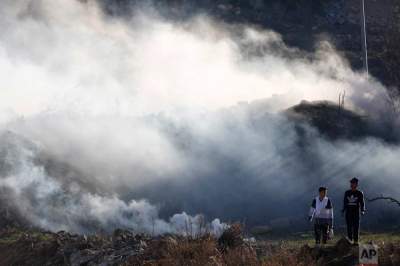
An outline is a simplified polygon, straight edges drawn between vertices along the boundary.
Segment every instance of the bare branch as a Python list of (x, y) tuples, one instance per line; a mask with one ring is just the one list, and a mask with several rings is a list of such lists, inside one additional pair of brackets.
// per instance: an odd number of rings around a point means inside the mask
[(400, 201), (394, 198), (390, 197), (380, 196), (381, 197), (376, 197), (371, 199), (367, 199), (368, 202), (373, 202), (379, 200), (384, 200), (397, 204), (400, 208)]

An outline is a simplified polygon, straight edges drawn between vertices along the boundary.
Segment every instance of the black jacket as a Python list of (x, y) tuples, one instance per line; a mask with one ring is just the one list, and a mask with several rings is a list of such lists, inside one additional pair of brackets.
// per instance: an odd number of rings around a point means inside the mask
[(343, 207), (342, 212), (351, 211), (360, 211), (365, 212), (365, 202), (363, 192), (362, 192), (358, 190), (352, 191), (354, 190), (349, 190), (345, 192), (344, 196)]

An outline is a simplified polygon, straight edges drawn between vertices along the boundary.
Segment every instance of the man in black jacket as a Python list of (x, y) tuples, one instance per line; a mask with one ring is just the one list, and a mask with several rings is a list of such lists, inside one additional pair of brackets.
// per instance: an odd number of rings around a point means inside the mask
[(365, 205), (364, 196), (362, 192), (357, 189), (358, 185), (358, 179), (356, 178), (350, 179), (351, 189), (345, 192), (344, 199), (343, 208), (342, 213), (345, 213), (347, 228), (348, 237), (350, 241), (354, 241), (354, 245), (358, 245), (359, 236), (360, 218), (360, 212), (362, 216), (366, 212)]

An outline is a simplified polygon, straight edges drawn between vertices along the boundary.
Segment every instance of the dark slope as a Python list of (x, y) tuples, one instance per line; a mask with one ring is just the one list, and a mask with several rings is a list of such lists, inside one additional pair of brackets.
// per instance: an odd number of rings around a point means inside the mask
[(352, 111), (341, 108), (336, 104), (327, 101), (315, 102), (302, 101), (299, 105), (289, 108), (285, 113), (287, 117), (296, 123), (304, 123), (313, 127), (314, 127), (322, 134), (333, 140), (338, 139), (344, 139), (355, 140), (370, 137), (376, 137), (385, 139), (385, 135), (381, 135), (374, 131), (374, 127), (368, 119)]
[[(340, 160), (333, 153), (331, 158), (321, 158), (320, 144), (331, 146), (342, 145), (337, 149), (342, 149), (349, 145), (356, 144), (354, 151), (360, 151), (357, 144), (364, 145), (364, 140), (374, 138), (377, 143), (385, 143), (388, 133), (376, 134), (377, 125), (369, 119), (349, 110), (343, 109), (339, 111), (337, 105), (327, 102), (303, 102), (279, 114), (269, 114), (260, 102), (245, 106), (240, 105), (211, 115), (216, 120), (208, 125), (222, 134), (202, 135), (191, 125), (185, 125), (160, 117), (154, 122), (172, 145), (181, 153), (187, 157), (187, 169), (174, 176), (166, 176), (163, 180), (150, 181), (142, 186), (126, 186), (119, 189), (121, 198), (127, 201), (134, 199), (147, 199), (153, 204), (160, 206), (160, 214), (162, 218), (168, 218), (173, 214), (185, 211), (191, 214), (203, 213), (210, 219), (217, 217), (225, 221), (233, 221), (245, 219), (249, 225), (262, 225), (269, 222), (273, 224), (283, 223), (290, 226), (291, 230), (300, 230), (307, 225), (303, 215), (315, 188), (323, 182), (330, 186), (335, 202), (340, 202), (343, 187), (347, 185), (347, 178), (359, 170), (351, 168), (363, 154), (351, 154), (348, 159)], [(35, 165), (43, 168), (46, 174), (52, 179), (58, 180), (65, 188), (65, 196), (69, 197), (68, 185), (74, 182), (84, 191), (96, 193), (107, 191), (90, 171), (78, 171), (68, 158), (57, 156), (39, 145), (12, 132), (0, 133), (0, 181), (19, 167), (21, 151), (31, 152)], [(0, 204), (4, 224), (8, 223), (13, 206), (4, 207), (9, 201), (7, 191), (2, 191), (2, 198)], [(374, 178), (362, 185), (367, 191), (376, 186), (386, 192), (388, 188), (385, 184), (375, 184)], [(204, 114), (192, 123), (199, 123), (202, 119), (207, 120)], [(388, 223), (395, 224), (398, 218)], [(136, 175), (133, 167), (131, 175)], [(19, 220), (17, 212), (14, 220)]]

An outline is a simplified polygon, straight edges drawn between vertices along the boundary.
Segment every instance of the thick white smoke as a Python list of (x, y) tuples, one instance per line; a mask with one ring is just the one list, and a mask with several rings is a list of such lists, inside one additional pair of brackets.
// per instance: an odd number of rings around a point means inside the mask
[[(169, 215), (186, 211), (205, 212), (212, 217), (239, 219), (263, 209), (253, 202), (265, 200), (270, 195), (268, 206), (283, 201), (288, 192), (300, 194), (307, 190), (306, 182), (293, 181), (295, 176), (338, 175), (328, 167), (340, 168), (346, 164), (345, 155), (371, 149), (392, 160), (397, 151), (389, 149), (379, 142), (345, 143), (340, 150), (314, 132), (316, 143), (312, 143), (307, 153), (321, 161), (318, 170), (310, 174), (311, 163), (304, 163), (303, 152), (296, 147), (299, 140), (292, 123), (274, 113), (304, 100), (330, 100), (336, 102), (340, 91), (347, 90), (346, 106), (376, 118), (388, 111), (385, 90), (379, 83), (351, 70), (347, 62), (327, 43), (321, 43), (313, 54), (309, 54), (286, 46), (278, 34), (249, 27), (224, 25), (203, 16), (184, 22), (167, 21), (139, 10), (131, 19), (110, 17), (104, 14), (94, 1), (46, 0), (0, 0), (0, 125), (40, 147), (32, 154), (21, 144), (11, 172), (1, 173), (1, 185), (11, 191), (10, 196), (20, 212), (35, 225), (53, 230), (92, 231), (87, 224), (103, 229), (126, 227), (141, 231), (161, 233), (182, 231), (189, 219), (200, 225), (201, 215), (190, 218), (185, 213), (174, 215), (169, 220), (160, 218), (159, 209), (167, 208)], [(360, 171), (377, 158), (365, 151), (368, 156), (357, 161), (357, 173), (368, 175), (368, 171)], [(257, 108), (249, 110), (245, 103), (255, 100)], [(393, 173), (385, 172), (385, 181), (394, 180)], [(212, 231), (224, 226), (215, 219)], [(262, 127), (254, 128), (254, 118)]]
[(168, 222), (159, 218), (158, 208), (143, 200), (132, 200), (128, 202), (124, 202), (115, 195), (101, 195), (83, 190), (77, 182), (65, 183), (48, 176), (43, 166), (37, 166), (34, 162), (39, 151), (38, 146), (23, 144), (24, 140), (10, 132), (6, 132), (2, 137), (4, 143), (0, 148), (2, 159), (9, 166), (8, 174), (3, 170), (0, 186), (7, 189), (2, 192), (7, 191), (7, 200), (22, 213), (24, 217), (39, 227), (55, 231), (64, 230), (75, 232), (109, 231), (118, 228), (125, 228), (140, 232), (156, 234), (170, 233), (196, 235), (208, 232), (218, 235), (222, 232), (225, 226), (218, 219), (214, 219), (211, 223), (207, 223), (201, 215), (191, 216), (184, 213), (173, 215)]
[[(336, 101), (340, 91), (346, 90), (351, 98), (356, 88), (358, 96), (369, 93), (379, 85), (367, 83), (363, 76), (351, 71), (347, 63), (326, 43), (319, 46), (315, 54), (307, 55), (287, 47), (276, 33), (249, 28), (231, 29), (201, 16), (183, 24), (170, 22), (138, 12), (130, 21), (105, 16), (92, 0), (87, 3), (63, 0), (58, 1), (2, 0), (0, 47), (0, 70), (5, 79), (1, 80), (1, 110), (10, 110), (19, 114), (30, 115), (44, 111), (58, 110), (100, 114), (120, 113), (132, 115), (192, 109), (207, 110), (230, 106), (238, 102), (278, 96), (284, 99), (279, 107), (291, 106), (303, 99), (314, 100), (326, 99)], [(238, 30), (241, 36), (234, 36)], [(260, 56), (249, 56), (256, 53)]]

